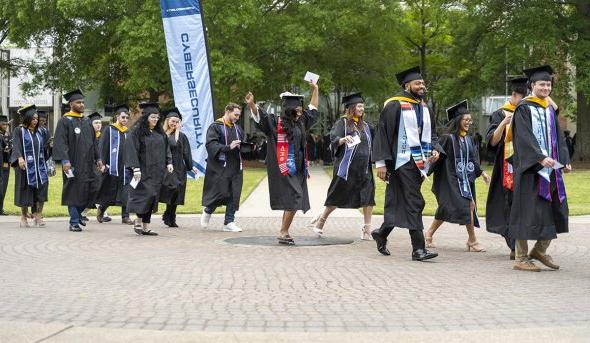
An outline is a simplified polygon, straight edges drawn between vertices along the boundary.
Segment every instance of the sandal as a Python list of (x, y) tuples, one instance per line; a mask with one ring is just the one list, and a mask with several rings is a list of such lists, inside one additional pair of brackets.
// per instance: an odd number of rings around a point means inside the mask
[(361, 229), (361, 240), (373, 240), (372, 236), (371, 235), (371, 224), (364, 224), (362, 228)]
[(310, 222), (310, 225), (314, 225), (312, 229), (318, 238), (320, 238), (324, 235), (323, 229), (324, 223), (325, 225), (326, 218), (322, 218), (321, 214), (316, 217)]
[(295, 243), (293, 239), (290, 235), (285, 235), (287, 236), (281, 236), (277, 237), (277, 239), (280, 245), (281, 244), (290, 245), (294, 245)]
[(468, 242), (466, 242), (467, 251), (470, 252), (470, 251), (477, 252), (484, 252), (487, 250), (478, 242), (476, 241), (472, 243)]
[(427, 249), (428, 248), (436, 248), (436, 246), (433, 242), (433, 237), (431, 236), (427, 236), (425, 235), (424, 237)]

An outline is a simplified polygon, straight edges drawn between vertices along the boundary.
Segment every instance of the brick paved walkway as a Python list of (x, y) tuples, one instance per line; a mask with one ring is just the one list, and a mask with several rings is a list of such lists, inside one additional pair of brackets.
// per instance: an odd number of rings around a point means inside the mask
[[(231, 245), (223, 241), (227, 237), (265, 235), (276, 235), (280, 218), (240, 218), (244, 233), (233, 234), (221, 232), (222, 217), (215, 216), (208, 231), (195, 227), (198, 217), (180, 217), (180, 229), (164, 229), (156, 218), (153, 227), (162, 235), (158, 237), (139, 237), (129, 228), (114, 223), (102, 224), (90, 223), (86, 232), (67, 233), (64, 220), (50, 221), (47, 228), (19, 229), (16, 222), (2, 222), (0, 248), (0, 321), (71, 325), (76, 327), (237, 332), (404, 332), (573, 327), (586, 328), (590, 327), (590, 237), (587, 230), (590, 219), (573, 220), (571, 234), (561, 235), (548, 250), (561, 266), (562, 270), (533, 273), (513, 271), (501, 237), (479, 232), (479, 239), (489, 250), (485, 253), (468, 253), (463, 250), (467, 234), (457, 226), (444, 224), (435, 238), (441, 256), (431, 263), (410, 262), (410, 245), (407, 231), (393, 232), (390, 247), (393, 256), (385, 257), (377, 253), (373, 242), (359, 242), (357, 231), (362, 222), (362, 218), (330, 218), (326, 225), (327, 235), (356, 239), (355, 243), (341, 246), (293, 248)], [(294, 223), (294, 236), (310, 235), (305, 226), (309, 219), (298, 217)], [(375, 226), (382, 220), (375, 218)]]

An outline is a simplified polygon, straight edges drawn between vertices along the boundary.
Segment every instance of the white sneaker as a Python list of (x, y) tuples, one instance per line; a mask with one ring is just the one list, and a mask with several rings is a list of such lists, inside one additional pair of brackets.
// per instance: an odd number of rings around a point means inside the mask
[(200, 222), (201, 228), (206, 229), (208, 226), (211, 216), (212, 215), (207, 213), (203, 210), (200, 220)]
[(232, 222), (225, 225), (224, 224), (223, 231), (230, 232), (242, 232), (242, 229), (235, 224), (235, 222)]

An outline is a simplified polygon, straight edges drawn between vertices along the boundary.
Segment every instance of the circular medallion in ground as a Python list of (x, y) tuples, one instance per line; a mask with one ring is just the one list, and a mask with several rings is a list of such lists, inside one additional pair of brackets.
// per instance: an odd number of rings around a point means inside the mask
[(354, 240), (345, 238), (335, 237), (326, 237), (320, 238), (308, 236), (302, 236), (294, 237), (294, 245), (279, 244), (276, 236), (247, 236), (245, 237), (234, 237), (225, 239), (224, 242), (232, 244), (241, 245), (264, 246), (319, 246), (342, 245), (352, 244)]

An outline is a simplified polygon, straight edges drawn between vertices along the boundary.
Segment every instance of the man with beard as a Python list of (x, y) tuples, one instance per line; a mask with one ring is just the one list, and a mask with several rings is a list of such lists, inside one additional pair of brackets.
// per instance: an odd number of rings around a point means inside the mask
[(381, 113), (373, 147), (373, 159), (376, 163), (377, 175), (381, 180), (387, 182), (384, 211), (384, 222), (380, 228), (371, 232), (376, 242), (378, 251), (384, 255), (390, 255), (386, 245), (388, 236), (395, 226), (408, 229), (412, 244), (412, 260), (419, 261), (435, 258), (438, 254), (426, 250), (423, 229), (422, 214), (425, 204), (421, 191), (421, 185), (427, 174), (429, 165), (437, 161), (442, 150), (438, 142), (434, 113), (428, 108), (423, 99), (427, 90), (419, 66), (397, 73), (396, 77), (403, 90), (396, 95), (387, 100)]
[(80, 90), (75, 90), (63, 95), (71, 108), (58, 122), (56, 127), (53, 154), (54, 160), (61, 161), (63, 170), (62, 205), (67, 206), (70, 218), (69, 225), (69, 230), (75, 232), (82, 231), (80, 225), (85, 226), (86, 222), (81, 219), (82, 212), (91, 199), (91, 178), (95, 165), (95, 132), (88, 119), (83, 118), (84, 106), (84, 96)]

